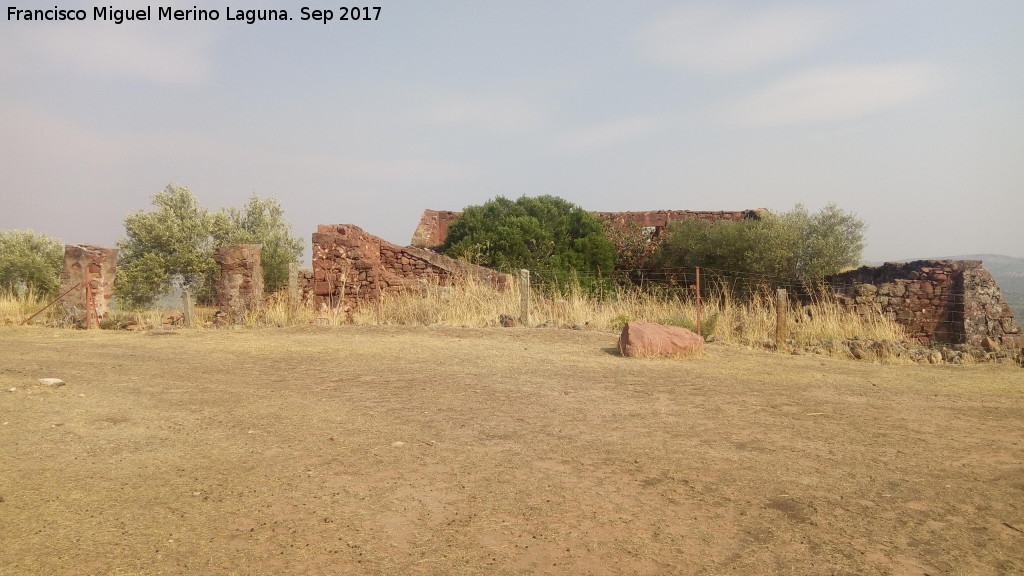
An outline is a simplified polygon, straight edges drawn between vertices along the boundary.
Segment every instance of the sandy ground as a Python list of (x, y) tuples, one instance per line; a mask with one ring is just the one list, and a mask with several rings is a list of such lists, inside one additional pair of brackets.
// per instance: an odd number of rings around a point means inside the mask
[[(1024, 369), (1008, 366), (885, 366), (711, 345), (704, 357), (687, 360), (631, 360), (616, 355), (614, 334), (560, 330), (332, 327), (270, 330), (185, 331), (168, 335), (0, 327), (0, 574), (688, 574), (1024, 575)], [(64, 387), (40, 386), (41, 377), (63, 378)]]

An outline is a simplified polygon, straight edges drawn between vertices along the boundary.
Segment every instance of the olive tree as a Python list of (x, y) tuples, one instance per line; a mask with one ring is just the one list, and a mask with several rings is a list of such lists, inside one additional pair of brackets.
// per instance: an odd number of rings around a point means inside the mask
[(27, 290), (44, 297), (56, 296), (60, 283), (59, 279), (64, 251), (64, 246), (61, 241), (29, 230), (0, 230), (0, 291), (16, 294), (24, 294)]
[(213, 233), (217, 219), (203, 208), (188, 188), (170, 184), (152, 198), (155, 210), (134, 212), (125, 218), (126, 236), (117, 243), (120, 250), (117, 275), (115, 281), (115, 292), (120, 301), (128, 307), (141, 308), (151, 306), (161, 297), (172, 292), (176, 284), (194, 291), (202, 298), (212, 294), (212, 282), (217, 270), (212, 254), (215, 246)]
[(120, 252), (115, 290), (118, 297), (125, 306), (138, 308), (150, 306), (177, 286), (190, 289), (200, 301), (211, 301), (213, 294), (213, 287), (219, 271), (213, 256), (216, 246), (235, 243), (249, 243), (262, 244), (262, 263), (266, 291), (274, 291), (287, 284), (289, 263), (297, 262), (302, 253), (302, 241), (290, 235), (290, 225), (284, 218), (283, 211), (276, 200), (253, 196), (243, 209), (229, 208), (213, 213), (203, 208), (196, 197), (187, 187), (170, 185), (153, 197), (154, 210), (136, 212), (125, 218), (126, 237), (118, 242)]
[(657, 264), (663, 267), (708, 267), (727, 272), (793, 279), (812, 284), (827, 276), (859, 264), (864, 246), (865, 223), (853, 214), (842, 210), (832, 203), (815, 213), (811, 213), (800, 203), (791, 211), (779, 214), (762, 213), (761, 218), (736, 221), (711, 221), (688, 219), (668, 225), (666, 236), (655, 257)]
[(254, 194), (242, 209), (232, 208), (223, 209), (217, 216), (217, 224), (214, 231), (214, 236), (218, 245), (239, 243), (262, 244), (261, 257), (264, 274), (264, 289), (268, 292), (274, 292), (287, 286), (289, 275), (289, 265), (298, 262), (303, 252), (303, 240), (290, 235), (290, 224), (284, 219), (284, 212), (277, 200), (272, 198), (262, 199)]

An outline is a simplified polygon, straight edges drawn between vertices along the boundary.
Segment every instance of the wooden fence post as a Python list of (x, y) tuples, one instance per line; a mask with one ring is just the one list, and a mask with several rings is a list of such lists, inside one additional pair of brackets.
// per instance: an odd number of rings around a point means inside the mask
[(530, 271), (526, 269), (520, 269), (520, 299), (521, 303), (520, 318), (520, 324), (524, 326), (528, 325), (529, 319), (529, 315), (530, 293), (531, 289), (530, 280)]
[(777, 318), (775, 343), (777, 349), (781, 349), (785, 342), (788, 336), (788, 298), (786, 289), (776, 289), (776, 308)]

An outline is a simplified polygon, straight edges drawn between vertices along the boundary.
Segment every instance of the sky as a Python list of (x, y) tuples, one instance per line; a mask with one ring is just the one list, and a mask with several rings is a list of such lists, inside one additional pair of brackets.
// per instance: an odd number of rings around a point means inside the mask
[[(799, 202), (813, 211), (833, 202), (867, 222), (865, 262), (988, 252), (1024, 258), (1024, 1), (887, 0), (794, 2), (750, 1), (380, 1), (377, 20), (341, 21), (340, 7), (325, 2), (308, 8), (333, 10), (333, 21), (301, 20), (301, 4), (278, 1), (161, 3), (5, 2), (0, 31), (0, 229), (31, 229), (74, 244), (114, 245), (124, 234), (124, 216), (151, 207), (151, 197), (170, 183), (188, 187), (208, 210), (242, 205), (253, 195), (276, 198), (306, 246), (318, 224), (354, 224), (395, 244), (407, 245), (424, 209), (457, 210), (495, 198), (554, 194), (592, 211), (792, 209)], [(95, 21), (93, 8), (134, 9), (149, 7), (155, 20), (161, 8), (218, 10), (218, 21)], [(29, 21), (12, 18), (12, 8), (86, 9), (86, 21)], [(227, 18), (238, 10), (286, 9), (292, 20), (248, 23)]]

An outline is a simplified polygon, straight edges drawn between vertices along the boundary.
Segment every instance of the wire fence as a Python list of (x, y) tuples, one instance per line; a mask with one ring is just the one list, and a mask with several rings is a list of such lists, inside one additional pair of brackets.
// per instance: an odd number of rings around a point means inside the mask
[[(685, 300), (697, 298), (698, 292), (704, 298), (724, 294), (741, 301), (770, 295), (779, 289), (785, 289), (791, 302), (802, 306), (829, 301), (859, 312), (885, 315), (906, 326), (921, 330), (959, 334), (963, 332), (965, 325), (980, 316), (979, 323), (985, 323), (986, 310), (971, 310), (971, 300), (977, 296), (963, 291), (962, 282), (956, 282), (952, 277), (945, 283), (926, 280), (907, 280), (901, 284), (894, 278), (883, 280), (875, 276), (850, 274), (813, 283), (796, 278), (707, 267), (669, 267), (617, 270), (610, 274), (591, 272), (567, 272), (550, 269), (530, 269), (530, 275), (542, 289), (582, 289), (597, 299), (614, 298), (620, 289), (639, 290)], [(903, 295), (878, 295), (877, 290), (881, 284), (902, 285)], [(875, 295), (860, 295), (857, 289), (866, 284), (876, 287)], [(916, 288), (908, 287), (907, 283), (916, 283)]]

